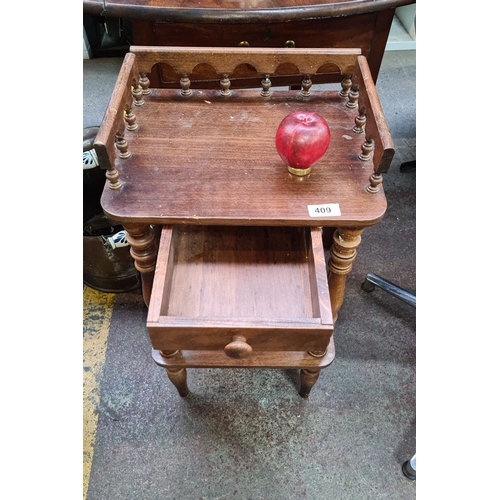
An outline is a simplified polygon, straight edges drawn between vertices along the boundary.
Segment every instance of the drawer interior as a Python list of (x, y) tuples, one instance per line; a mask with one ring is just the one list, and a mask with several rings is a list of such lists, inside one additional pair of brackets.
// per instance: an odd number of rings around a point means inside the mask
[(253, 346), (271, 349), (277, 347), (284, 348), (281, 333), (288, 332), (288, 342), (294, 335), (298, 340), (290, 342), (293, 347), (318, 340), (326, 349), (333, 327), (321, 233), (320, 228), (177, 225), (163, 228), (148, 316), (148, 326), (154, 347), (159, 349), (169, 347), (180, 348), (183, 329), (189, 332), (190, 342), (201, 348), (222, 348), (235, 332), (244, 333), (247, 338), (253, 339)]

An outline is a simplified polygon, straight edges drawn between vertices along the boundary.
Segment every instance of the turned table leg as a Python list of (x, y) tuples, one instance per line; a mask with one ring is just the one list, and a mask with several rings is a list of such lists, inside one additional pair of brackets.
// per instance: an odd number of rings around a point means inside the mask
[(356, 256), (356, 250), (361, 241), (362, 228), (337, 228), (333, 236), (333, 243), (331, 247), (328, 265), (329, 272), (328, 281), (333, 319), (336, 323), (338, 313), (344, 300), (346, 276), (351, 271), (353, 262)]
[(300, 386), (299, 395), (303, 398), (309, 397), (310, 392), (312, 388), (317, 381), (319, 377), (321, 369), (301, 369), (300, 374)]
[(127, 240), (131, 247), (130, 252), (134, 260), (135, 267), (141, 274), (142, 290), (143, 298), (148, 307), (151, 294), (155, 268), (157, 255), (157, 249), (154, 232), (152, 228), (149, 224), (132, 223), (122, 224), (127, 232)]
[(167, 375), (170, 380), (177, 389), (180, 396), (185, 398), (189, 394), (189, 390), (187, 384), (187, 370), (184, 368), (166, 368)]
[[(300, 372), (300, 384), (299, 395), (304, 398), (309, 397), (310, 392), (312, 388), (317, 381), (320, 374), (321, 368), (303, 368)], [(306, 353), (315, 358), (320, 358), (324, 357), (327, 351), (309, 351)]]
[[(189, 389), (187, 385), (187, 370), (184, 368), (175, 368), (165, 367), (168, 377), (172, 383), (176, 388), (178, 392), (181, 397), (186, 397), (189, 393)], [(182, 351), (177, 350), (173, 351), (160, 351), (161, 357), (166, 359), (174, 357), (182, 353), (180, 352)]]

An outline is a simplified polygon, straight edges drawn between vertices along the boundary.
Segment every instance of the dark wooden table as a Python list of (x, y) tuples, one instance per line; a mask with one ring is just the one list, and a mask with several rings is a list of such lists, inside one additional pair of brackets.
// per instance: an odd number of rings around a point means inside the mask
[[(252, 0), (83, 0), (84, 13), (92, 15), (127, 19), (131, 21), (134, 45), (161, 46), (207, 46), (230, 47), (242, 46), (261, 47), (334, 48), (359, 48), (367, 59), (373, 79), (376, 82), (396, 7), (416, 3), (411, 0), (278, 0), (271, 1)], [(176, 84), (173, 73), (162, 65), (150, 76), (152, 87), (174, 88)], [(232, 82), (233, 88), (258, 86), (260, 82), (249, 72), (242, 71)], [(296, 85), (298, 76), (275, 77), (275, 84)], [(202, 69), (191, 78), (194, 88), (197, 80), (210, 80), (213, 76)], [(317, 83), (333, 81), (331, 73), (317, 76)], [(214, 89), (219, 83), (214, 79)], [(340, 82), (340, 74), (336, 80)]]

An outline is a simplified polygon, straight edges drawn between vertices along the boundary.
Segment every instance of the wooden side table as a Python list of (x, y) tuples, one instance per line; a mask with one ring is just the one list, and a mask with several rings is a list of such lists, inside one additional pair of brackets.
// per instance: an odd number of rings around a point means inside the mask
[[(350, 272), (364, 228), (377, 223), (387, 210), (381, 174), (388, 169), (395, 151), (366, 60), (359, 49), (311, 49), (307, 50), (158, 47), (132, 47), (125, 60), (94, 146), (108, 179), (100, 202), (107, 216), (125, 226), (137, 268), (142, 274), (144, 298), (149, 307), (147, 324), (156, 364), (163, 366), (182, 397), (187, 394), (186, 367), (252, 367), (297, 368), (301, 370), (300, 396), (307, 397), (320, 372), (334, 360), (333, 327), (343, 300), (346, 275)], [(275, 133), (283, 117), (296, 110), (316, 112), (328, 122), (332, 143), (324, 156), (306, 176), (291, 175), (275, 149)], [(261, 89), (231, 90), (230, 78), (241, 65), (249, 65), (262, 75)], [(156, 64), (168, 65), (179, 77), (178, 90), (150, 88), (148, 76)], [(203, 63), (220, 75), (220, 90), (190, 88), (190, 76)], [(330, 67), (344, 75), (342, 90), (314, 90), (314, 75)], [(304, 75), (301, 90), (272, 90), (272, 79), (285, 68)], [(321, 227), (335, 227), (329, 262), (325, 265)], [(162, 226), (159, 249), (151, 226)]]

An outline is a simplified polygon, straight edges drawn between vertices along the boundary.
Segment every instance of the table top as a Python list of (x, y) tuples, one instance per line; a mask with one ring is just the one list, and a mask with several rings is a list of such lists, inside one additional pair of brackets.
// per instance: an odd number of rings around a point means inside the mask
[[(372, 161), (362, 161), (358, 158), (365, 136), (352, 131), (357, 110), (348, 109), (337, 91), (313, 91), (308, 99), (301, 98), (298, 91), (276, 90), (270, 99), (262, 99), (258, 90), (234, 90), (228, 99), (216, 91), (193, 89), (193, 95), (186, 99), (176, 90), (152, 89), (151, 95), (145, 96), (146, 105), (134, 108), (139, 127), (137, 131), (126, 131), (125, 137), (132, 155), (129, 159), (116, 159), (116, 167), (120, 173), (121, 189), (113, 190), (106, 186), (101, 201), (104, 211), (111, 219), (121, 222), (147, 222), (153, 224), (202, 224), (323, 226), (372, 225), (382, 218), (386, 209), (386, 201), (382, 186), (377, 194), (365, 191), (374, 168)], [(315, 111), (326, 119), (331, 133), (330, 145), (324, 157), (314, 166), (309, 177), (300, 177), (290, 174), (277, 152), (275, 144), (276, 131), (282, 119), (290, 113), (299, 110)], [(330, 208), (314, 212), (316, 205)]]
[(274, 22), (284, 22), (305, 19), (314, 19), (347, 16), (396, 8), (396, 7), (416, 3), (412, 0), (260, 0), (124, 0), (83, 0), (84, 12), (90, 14), (148, 20), (156, 20), (169, 22), (222, 23), (234, 24), (239, 23)]

